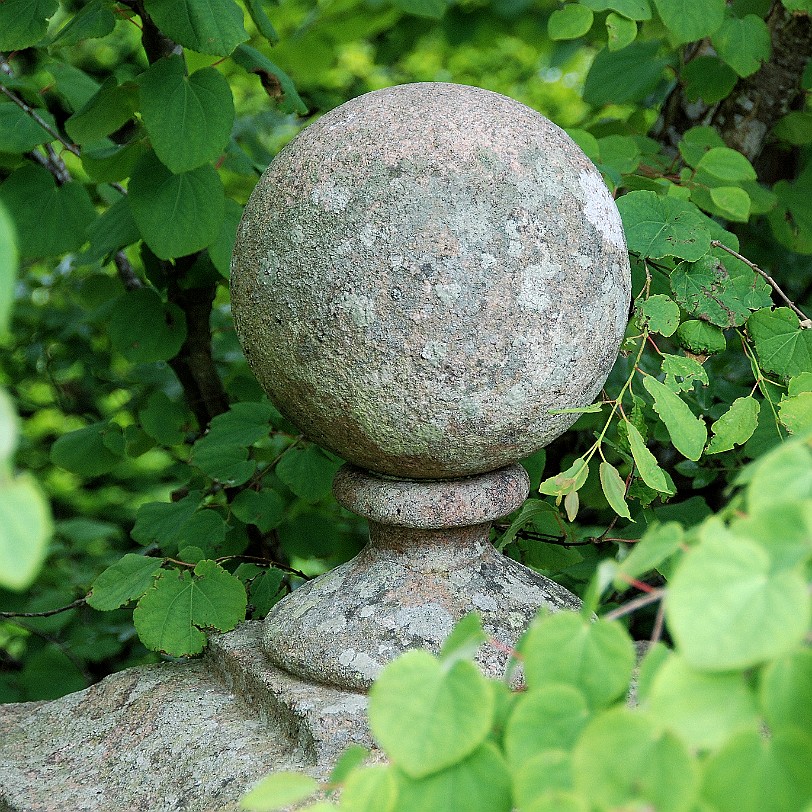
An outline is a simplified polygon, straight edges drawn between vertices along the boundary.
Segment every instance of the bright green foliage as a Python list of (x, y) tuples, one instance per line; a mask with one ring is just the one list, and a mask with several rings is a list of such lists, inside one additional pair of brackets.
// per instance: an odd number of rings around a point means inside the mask
[(649, 0), (582, 0), (582, 4), (597, 12), (609, 10), (617, 13), (632, 20), (650, 20), (652, 15)]
[(68, 21), (51, 40), (51, 45), (62, 47), (76, 45), (85, 40), (104, 37), (113, 31), (116, 19), (112, 10), (105, 0), (92, 0), (80, 9), (73, 18)]
[(808, 732), (812, 727), (812, 651), (803, 648), (774, 661), (763, 671), (760, 688), (760, 699), (765, 717), (772, 730), (797, 729), (802, 732)]
[(88, 598), (89, 605), (101, 611), (108, 611), (119, 608), (130, 601), (141, 597), (151, 585), (162, 564), (163, 560), (135, 554), (128, 554), (98, 576), (95, 580)]
[(88, 477), (98, 476), (111, 470), (122, 460), (124, 443), (120, 426), (110, 422), (100, 422), (61, 436), (51, 448), (51, 459), (53, 463), (69, 471)]
[(653, 0), (659, 15), (668, 29), (671, 41), (676, 45), (704, 38), (714, 33), (723, 23), (725, 5), (724, 0)]
[(183, 60), (179, 57), (170, 57), (158, 61), (140, 77), (140, 104), (142, 117), (156, 154), (163, 164), (176, 174), (195, 169), (218, 157), (224, 149), (230, 136), (234, 115), (232, 95), (227, 80), (214, 68), (203, 68), (187, 77)]
[(773, 372), (782, 377), (786, 378), (800, 374), (812, 368), (812, 331), (800, 329), (798, 317), (787, 307), (778, 307), (773, 310), (766, 308), (760, 309), (747, 320), (747, 329), (754, 341), (762, 368), (766, 371)]
[(709, 454), (719, 453), (731, 450), (734, 446), (744, 444), (753, 434), (757, 426), (760, 407), (759, 402), (751, 396), (736, 399), (725, 413), (711, 425), (712, 437), (706, 451)]
[(584, 88), (584, 100), (593, 105), (598, 106), (609, 103), (620, 103), (640, 100), (653, 90), (662, 78), (664, 69), (668, 63), (667, 59), (655, 57), (659, 48), (653, 43), (637, 41), (618, 51), (604, 50), (598, 53), (587, 76)]
[(548, 22), (548, 33), (551, 39), (560, 40), (575, 39), (587, 33), (593, 24), (593, 12), (584, 5), (569, 3), (562, 8), (553, 12)]
[(669, 297), (662, 294), (656, 294), (647, 298), (640, 306), (640, 318), (650, 331), (667, 337), (673, 335), (680, 323), (680, 313), (678, 305)]
[[(16, 238), (11, 219), (4, 206), (0, 202), (0, 339), (4, 336), (8, 330), (15, 285), (18, 260), (18, 254)], [(7, 432), (6, 437), (11, 437), (11, 431)]]
[(771, 52), (770, 33), (764, 21), (751, 13), (742, 19), (732, 16), (727, 18), (712, 36), (712, 43), (721, 57), (739, 76), (746, 77), (757, 71), (763, 62), (769, 58)]
[(186, 324), (184, 312), (173, 303), (165, 304), (157, 292), (149, 288), (143, 288), (123, 294), (113, 305), (110, 316), (110, 339), (114, 348), (130, 361), (143, 363), (169, 359), (176, 355), (186, 337)]
[(626, 422), (626, 427), (631, 451), (641, 477), (650, 488), (663, 493), (670, 494), (674, 492), (673, 484), (667, 474), (658, 464), (655, 457), (648, 449), (637, 427), (630, 422)]
[(5, 0), (0, 6), (0, 50), (5, 51), (19, 50), (34, 45), (45, 36), (48, 25), (47, 21), (59, 8), (58, 0)]
[(697, 101), (701, 99), (705, 104), (713, 104), (727, 97), (733, 89), (738, 78), (734, 70), (715, 56), (702, 55), (691, 60), (684, 68), (681, 75), (685, 85), (685, 93), (689, 101)]
[(133, 117), (138, 107), (138, 97), (137, 88), (134, 83), (117, 84), (115, 78), (110, 77), (89, 100), (66, 121), (65, 129), (74, 141), (80, 144), (96, 142), (117, 130)]
[(297, 496), (309, 502), (316, 502), (326, 497), (331, 491), (333, 479), (341, 463), (328, 457), (314, 445), (309, 445), (304, 448), (294, 447), (279, 462), (276, 470), (279, 477)]
[(201, 53), (228, 56), (239, 43), (246, 41), (248, 37), (243, 25), (242, 9), (232, 0), (144, 0), (146, 10), (165, 34), (178, 43), (190, 49)]
[(242, 799), (241, 808), (258, 812), (265, 810), (272, 810), (302, 801), (315, 793), (319, 786), (317, 781), (309, 776), (298, 773), (278, 773), (267, 776)]
[(689, 459), (698, 460), (702, 453), (707, 439), (707, 430), (703, 421), (692, 414), (686, 403), (668, 387), (651, 376), (643, 378), (643, 384), (654, 400), (654, 408), (667, 428), (672, 441), (679, 452)]
[(206, 638), (201, 629), (208, 628), (224, 631), (232, 629), (244, 617), (247, 600), (243, 584), (213, 561), (201, 561), (194, 569), (193, 575), (186, 571), (162, 571), (140, 601), (134, 613), (134, 621), (140, 637), (147, 646), (173, 656), (195, 654), (202, 651)]
[(624, 518), (631, 519), (628, 505), (625, 498), (626, 488), (626, 484), (615, 467), (610, 463), (603, 461), (599, 467), (599, 475), (603, 493), (612, 509), (620, 516)]
[(656, 524), (648, 530), (642, 538), (634, 546), (629, 554), (619, 565), (614, 584), (616, 589), (623, 590), (627, 588), (629, 582), (659, 568), (662, 564), (679, 550), (684, 541), (684, 532), (682, 526), (676, 522), (667, 522), (663, 524)]
[[(15, 104), (9, 102), (0, 104), (0, 152), (24, 152), (32, 149), (36, 146), (48, 141), (52, 138), (44, 128)], [(55, 128), (55, 123), (51, 114), (46, 110), (42, 110), (37, 113), (50, 127)]]
[(637, 34), (637, 26), (634, 21), (613, 12), (606, 17), (606, 25), (608, 37), (608, 46), (610, 51), (620, 50), (633, 42)]

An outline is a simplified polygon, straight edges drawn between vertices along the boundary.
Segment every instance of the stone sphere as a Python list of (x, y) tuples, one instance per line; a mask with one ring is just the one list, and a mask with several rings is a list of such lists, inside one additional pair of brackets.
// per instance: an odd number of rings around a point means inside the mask
[(273, 402), (308, 437), (364, 469), (404, 478), (448, 478), (494, 470), (534, 453), (568, 428), (578, 415), (551, 415), (550, 410), (587, 406), (599, 392), (614, 362), (626, 324), (630, 297), (630, 270), (620, 216), (594, 164), (563, 131), (529, 107), (488, 90), (443, 83), (418, 83), (374, 91), (341, 105), (301, 132), (272, 162), (254, 189), (240, 224), (232, 261), (232, 305), (236, 328), (252, 369)]

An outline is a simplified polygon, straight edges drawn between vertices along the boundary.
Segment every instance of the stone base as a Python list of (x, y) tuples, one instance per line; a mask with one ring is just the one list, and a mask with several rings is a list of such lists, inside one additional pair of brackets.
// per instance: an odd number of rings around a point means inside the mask
[(366, 696), (305, 683), (271, 667), (260, 646), (262, 622), (248, 622), (232, 632), (213, 637), (207, 655), (202, 660), (142, 667), (120, 672), (87, 689), (50, 702), (0, 705), (0, 812), (33, 812), (37, 810), (83, 812), (158, 812), (217, 812), (237, 809), (239, 799), (258, 780), (273, 770), (301, 770), (324, 780), (343, 748), (356, 742), (372, 748), (366, 722)]

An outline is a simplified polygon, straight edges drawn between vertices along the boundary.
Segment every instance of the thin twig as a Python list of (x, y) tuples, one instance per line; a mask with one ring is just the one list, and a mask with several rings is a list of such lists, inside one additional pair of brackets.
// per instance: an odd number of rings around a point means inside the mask
[[(298, 577), (304, 580), (312, 580), (312, 577), (299, 570), (275, 561), (271, 559), (255, 556), (241, 555), (230, 555), (221, 557), (213, 560), (217, 563), (233, 560), (239, 560), (253, 562), (278, 569), (284, 572)], [(181, 566), (193, 569), (198, 564), (171, 558), (164, 558), (165, 561)]]
[(768, 282), (775, 291), (783, 300), (799, 317), (801, 321), (801, 328), (806, 329), (812, 328), (812, 321), (787, 295), (773, 278), (754, 263), (736, 251), (730, 248), (717, 240), (711, 240), (711, 246), (725, 251), (735, 258), (743, 262), (755, 272)]
[(0, 91), (5, 95), (35, 121), (43, 129), (56, 140), (60, 142), (67, 150), (78, 157), (80, 156), (80, 151), (77, 145), (71, 143), (62, 136), (37, 113), (35, 109), (30, 106), (21, 98), (2, 84), (0, 84)]
[(650, 642), (652, 645), (656, 643), (661, 639), (664, 623), (664, 617), (665, 605), (664, 601), (661, 601), (658, 607), (652, 632)]
[(657, 588), (648, 593), (641, 595), (625, 604), (615, 609), (603, 616), (603, 620), (614, 620), (625, 616), (635, 611), (658, 601), (665, 595), (665, 588)]
[(87, 601), (87, 597), (82, 597), (65, 606), (55, 609), (39, 612), (28, 613), (18, 612), (0, 612), (0, 618), (8, 619), (13, 618), (30, 618), (49, 617), (85, 605)]

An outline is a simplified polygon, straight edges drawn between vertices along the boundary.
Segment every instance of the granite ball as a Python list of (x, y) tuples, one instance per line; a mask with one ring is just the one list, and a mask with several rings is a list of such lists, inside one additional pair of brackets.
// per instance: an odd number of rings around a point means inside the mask
[(253, 190), (238, 229), (231, 270), (232, 306), (236, 329), (253, 372), (279, 410), (308, 437), (364, 469), (401, 478), (430, 479), (458, 477), (494, 470), (532, 454), (565, 431), (578, 416), (550, 411), (588, 406), (599, 392), (615, 360), (628, 319), (630, 268), (620, 217), (600, 174), (579, 147), (559, 128), (527, 106), (488, 90), (445, 83), (417, 83), (374, 91), (347, 102), (310, 125), (279, 153)]

